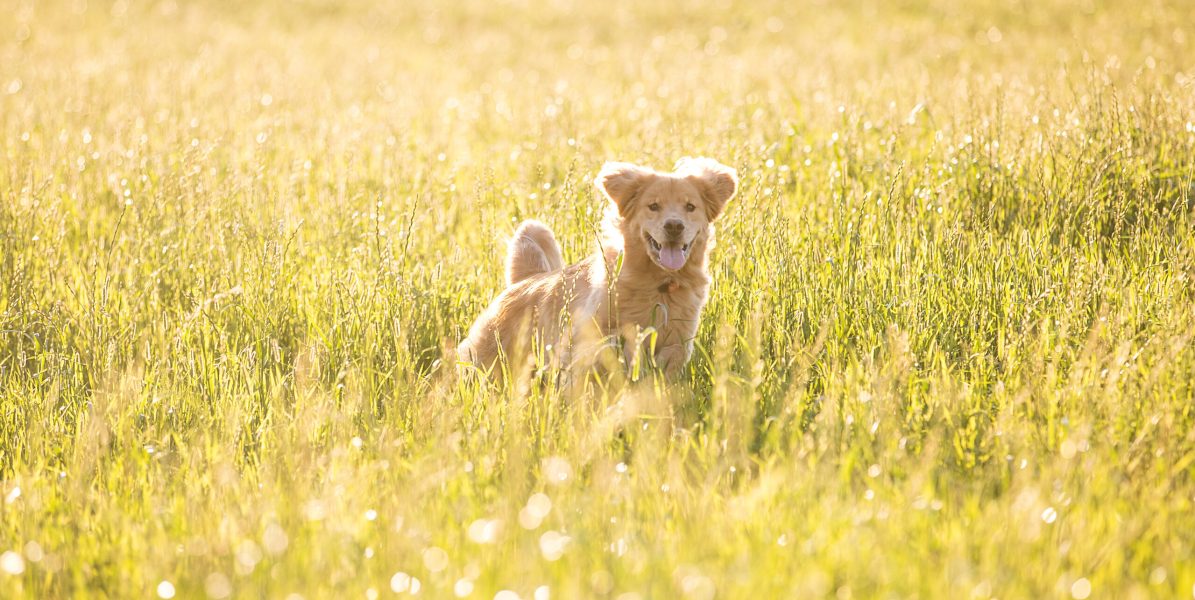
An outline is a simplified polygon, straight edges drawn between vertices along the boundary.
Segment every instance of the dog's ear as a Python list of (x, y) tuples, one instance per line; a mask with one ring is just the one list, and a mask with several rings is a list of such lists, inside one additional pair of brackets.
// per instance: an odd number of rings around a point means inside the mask
[(636, 196), (655, 175), (653, 170), (629, 163), (621, 162), (606, 162), (594, 181), (597, 188), (618, 207), (619, 213), (624, 216), (628, 216), (633, 206)]
[(738, 183), (737, 174), (734, 169), (709, 158), (694, 158), (686, 157), (677, 162), (675, 171), (679, 174), (684, 176), (697, 187), (705, 201), (707, 216), (712, 221), (721, 214), (726, 204), (736, 194)]

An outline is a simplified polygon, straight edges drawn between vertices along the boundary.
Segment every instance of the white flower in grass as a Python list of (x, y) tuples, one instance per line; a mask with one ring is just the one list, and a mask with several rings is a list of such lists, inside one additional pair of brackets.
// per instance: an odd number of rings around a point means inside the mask
[(479, 544), (486, 544), (494, 542), (501, 528), (502, 522), (496, 519), (477, 519), (470, 524), (467, 531), (467, 534), (470, 540)]
[(390, 584), (391, 589), (396, 593), (409, 593), (413, 595), (418, 594), (421, 588), (421, 583), (419, 579), (405, 572), (399, 571), (394, 574), (391, 579)]
[(559, 559), (564, 553), (566, 546), (572, 539), (568, 536), (555, 531), (547, 531), (540, 537), (539, 544), (543, 557), (549, 561), (554, 561)]
[(546, 517), (551, 512), (552, 504), (551, 499), (546, 495), (542, 493), (536, 493), (529, 498), (525, 507), (520, 510), (518, 519), (521, 526), (526, 529), (531, 530), (538, 528)]
[(1071, 595), (1075, 600), (1085, 600), (1091, 595), (1092, 589), (1090, 581), (1086, 578), (1080, 578), (1073, 583), (1070, 589)]
[(217, 572), (209, 575), (204, 582), (204, 589), (209, 598), (216, 600), (220, 600), (229, 597), (232, 593), (232, 588), (230, 580), (222, 573)]
[(422, 554), (425, 567), (432, 573), (436, 573), (444, 570), (448, 565), (449, 561), (449, 557), (446, 551), (436, 546), (432, 546), (424, 550)]
[(455, 582), (453, 589), (454, 595), (459, 598), (464, 598), (472, 594), (475, 585), (470, 580), (462, 578)]
[(10, 575), (21, 575), (25, 570), (25, 562), (22, 556), (18, 553), (10, 550), (0, 554), (0, 570)]
[(262, 537), (262, 545), (267, 553), (276, 556), (285, 551), (289, 544), (289, 539), (285, 531), (282, 527), (275, 523), (272, 523), (266, 527)]
[(543, 474), (546, 481), (550, 484), (555, 485), (559, 485), (568, 481), (572, 474), (572, 468), (570, 464), (566, 459), (559, 457), (548, 457), (543, 462)]

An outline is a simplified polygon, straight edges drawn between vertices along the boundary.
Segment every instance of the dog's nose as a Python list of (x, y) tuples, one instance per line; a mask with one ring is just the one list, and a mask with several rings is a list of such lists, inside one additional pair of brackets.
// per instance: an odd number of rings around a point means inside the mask
[(684, 230), (684, 223), (677, 219), (670, 219), (663, 224), (664, 232), (671, 238), (676, 238), (680, 237)]

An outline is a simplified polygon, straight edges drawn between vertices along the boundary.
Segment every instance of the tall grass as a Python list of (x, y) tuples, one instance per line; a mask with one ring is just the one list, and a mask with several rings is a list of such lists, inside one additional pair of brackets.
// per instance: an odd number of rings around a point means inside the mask
[[(374, 597), (408, 594), (492, 598), (504, 590), (525, 598), (981, 597), (1168, 598), (1195, 594), (1195, 289), (1195, 64), (1195, 19), (1187, 2), (1173, 1), (596, 3), (536, 0), (487, 3), (8, 1), (0, 12), (0, 590), (2, 597)], [(738, 168), (743, 188), (719, 225), (712, 290), (692, 362), (678, 382), (647, 375), (565, 399), (552, 388), (495, 389), (456, 377), (446, 354), (501, 285), (502, 240), (523, 217), (548, 221), (572, 261), (590, 251), (602, 207), (588, 182), (607, 158), (667, 167), (683, 155), (710, 155)]]

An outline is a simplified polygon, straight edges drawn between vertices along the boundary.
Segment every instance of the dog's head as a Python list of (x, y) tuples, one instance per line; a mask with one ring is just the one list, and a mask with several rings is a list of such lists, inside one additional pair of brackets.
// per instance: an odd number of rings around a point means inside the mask
[(683, 158), (678, 163), (673, 173), (663, 173), (629, 163), (611, 162), (605, 164), (595, 180), (595, 184), (616, 207), (622, 220), (621, 227), (628, 249), (632, 246), (631, 238), (642, 239), (647, 254), (653, 262), (665, 270), (676, 271), (685, 266), (696, 244), (702, 243), (709, 235), (710, 225), (721, 213), (737, 189), (737, 176), (733, 169), (709, 158)]

